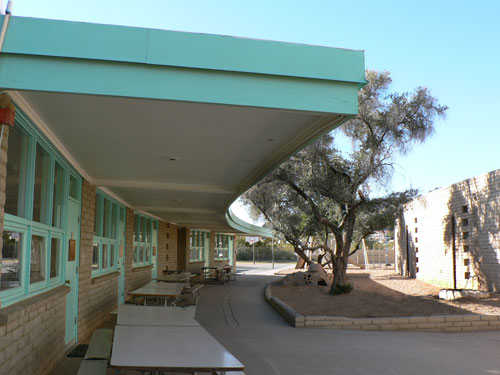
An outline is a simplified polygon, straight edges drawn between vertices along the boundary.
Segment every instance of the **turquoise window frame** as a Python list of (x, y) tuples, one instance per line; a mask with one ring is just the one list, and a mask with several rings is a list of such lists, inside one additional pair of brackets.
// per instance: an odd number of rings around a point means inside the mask
[[(65, 277), (64, 261), (67, 257), (68, 245), (68, 235), (66, 230), (70, 175), (77, 180), (78, 192), (78, 197), (81, 198), (81, 177), (45, 136), (36, 127), (20, 108), (16, 108), (15, 129), (22, 134), (21, 149), (21, 157), (18, 193), (18, 203), (17, 215), (4, 213), (4, 230), (15, 231), (22, 233), (24, 239), (22, 243), (21, 258), (21, 286), (0, 292), (1, 306), (5, 307), (63, 284)], [(45, 246), (44, 262), (45, 260), (44, 280), (30, 284), (31, 264), (31, 240), (33, 235), (44, 236)], [(41, 201), (43, 205), (40, 209), (40, 222), (33, 220), (35, 185), (36, 148), (38, 144), (48, 156), (42, 165), (43, 184), (41, 188)], [(60, 212), (60, 227), (53, 227), (54, 176), (56, 163), (62, 168), (62, 175), (57, 182), (63, 184), (58, 192), (61, 203)], [(52, 237), (60, 239), (60, 253), (57, 265), (59, 269), (58, 276), (50, 278), (51, 243)]]
[(208, 245), (209, 241), (209, 235), (206, 231), (195, 229), (190, 230), (190, 257), (189, 261), (192, 263), (199, 262), (205, 262), (205, 257), (206, 249)]
[[(96, 207), (94, 220), (95, 230), (93, 240), (93, 244), (97, 243), (99, 247), (98, 252), (98, 268), (91, 271), (92, 277), (114, 272), (118, 271), (118, 263), (117, 261), (120, 241), (119, 234), (119, 230), (121, 213), (125, 208), (123, 205), (100, 190), (96, 190)], [(110, 266), (111, 254), (112, 250), (115, 253), (113, 254), (114, 264)], [(106, 262), (104, 262), (104, 257), (103, 246), (106, 246)], [(113, 225), (115, 229), (113, 234), (112, 230)]]
[(229, 235), (217, 233), (215, 235), (215, 260), (220, 261), (230, 260), (230, 256), (229, 254), (231, 246), (230, 245), (231, 240), (230, 235)]
[(153, 244), (153, 231), (155, 227), (158, 228), (159, 224), (157, 220), (141, 213), (134, 213), (133, 251), (133, 260), (132, 267), (139, 267), (153, 265), (153, 247), (159, 248), (157, 243)]

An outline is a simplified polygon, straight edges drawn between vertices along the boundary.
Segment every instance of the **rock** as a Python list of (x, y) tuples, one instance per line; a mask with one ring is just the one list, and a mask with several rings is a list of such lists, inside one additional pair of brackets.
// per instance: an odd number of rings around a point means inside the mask
[(319, 286), (330, 286), (333, 280), (332, 275), (326, 272), (321, 265), (313, 263), (309, 268), (309, 270), (304, 272), (298, 272), (288, 275), (283, 279), (282, 283), (283, 285), (296, 286), (310, 285)]

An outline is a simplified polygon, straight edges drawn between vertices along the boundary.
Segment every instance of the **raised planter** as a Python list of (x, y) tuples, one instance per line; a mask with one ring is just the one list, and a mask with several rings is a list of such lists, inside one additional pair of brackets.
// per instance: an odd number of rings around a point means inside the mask
[(402, 330), (419, 331), (442, 332), (458, 332), (492, 330), (500, 330), (500, 316), (496, 315), (476, 315), (472, 314), (462, 315), (426, 316), (400, 317), (370, 318), (353, 318), (329, 316), (320, 316), (304, 315), (297, 313), (294, 309), (278, 298), (272, 296), (271, 288), (271, 284), (267, 284), (265, 291), (265, 297), (268, 303), (296, 328), (323, 328), (357, 330)]

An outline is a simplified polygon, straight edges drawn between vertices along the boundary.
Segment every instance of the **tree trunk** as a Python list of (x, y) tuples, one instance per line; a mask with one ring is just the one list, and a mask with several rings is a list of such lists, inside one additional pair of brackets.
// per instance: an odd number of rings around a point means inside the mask
[(350, 286), (351, 285), (348, 281), (347, 276), (347, 262), (342, 255), (336, 258), (333, 262), (333, 270), (334, 276), (330, 291), (331, 294), (340, 294), (348, 292), (352, 289)]

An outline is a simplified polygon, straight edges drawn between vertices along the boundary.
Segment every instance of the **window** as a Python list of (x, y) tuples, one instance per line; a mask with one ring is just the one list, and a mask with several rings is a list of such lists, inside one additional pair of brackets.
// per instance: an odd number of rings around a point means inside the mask
[(94, 276), (116, 271), (117, 267), (116, 260), (117, 256), (116, 252), (119, 247), (120, 240), (119, 236), (120, 220), (120, 211), (125, 209), (123, 206), (100, 191), (96, 191), (96, 197), (94, 223), (94, 235), (92, 259), (92, 275)]
[(197, 262), (204, 261), (205, 247), (208, 243), (208, 233), (202, 231), (196, 230), (191, 230), (190, 235), (190, 262)]
[(3, 242), (0, 261), (0, 298), (4, 307), (63, 283), (65, 270), (63, 264), (67, 250), (66, 218), (70, 186), (72, 180), (74, 198), (79, 201), (81, 180), (61, 156), (30, 122), (23, 112), (17, 109), (15, 126), (9, 130)]
[(136, 266), (152, 265), (152, 248), (158, 245), (153, 243), (153, 231), (158, 225), (157, 221), (151, 218), (141, 214), (134, 214), (134, 231), (133, 235), (134, 241), (133, 266), (138, 267)]
[(216, 234), (215, 237), (215, 260), (229, 260), (229, 255), (232, 250), (232, 240), (229, 235), (220, 234)]
[(3, 237), (2, 260), (0, 286), (0, 291), (16, 288), (21, 286), (22, 274), (22, 246), (24, 238), (24, 233), (8, 230), (4, 228)]

